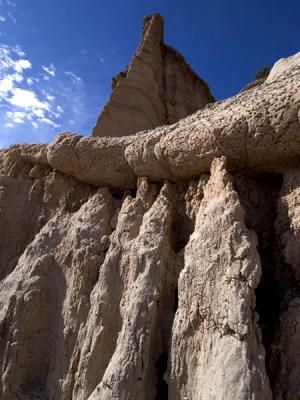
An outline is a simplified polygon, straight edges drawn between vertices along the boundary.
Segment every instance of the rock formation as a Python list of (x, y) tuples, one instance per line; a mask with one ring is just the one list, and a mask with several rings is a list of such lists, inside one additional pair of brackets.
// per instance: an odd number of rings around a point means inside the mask
[(0, 291), (0, 363), (1, 367), (0, 396), (2, 400), (164, 400), (299, 400), (300, 302), (300, 58), (300, 53), (276, 64), (265, 82), (228, 100), (211, 104), (175, 124), (119, 138), (82, 137), (63, 132), (51, 145), (16, 145), (0, 152)]
[(158, 127), (162, 125), (174, 123), (208, 104), (214, 100), (205, 82), (197, 76), (178, 52), (170, 46), (163, 44), (163, 32), (164, 22), (162, 17), (156, 13), (144, 19), (143, 24), (141, 43), (125, 71), (118, 74), (112, 79), (112, 92), (108, 102), (99, 117), (93, 132), (93, 136), (113, 136), (118, 137), (133, 134), (137, 132)]

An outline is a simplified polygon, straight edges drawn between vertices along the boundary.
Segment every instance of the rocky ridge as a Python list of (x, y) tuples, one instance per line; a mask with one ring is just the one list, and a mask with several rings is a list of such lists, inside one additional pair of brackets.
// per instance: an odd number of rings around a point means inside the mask
[(5, 400), (21, 399), (82, 400), (156, 400), (160, 399), (181, 400), (279, 400), (299, 398), (298, 380), (300, 339), (298, 323), (300, 316), (299, 264), (300, 126), (300, 53), (275, 64), (268, 79), (262, 84), (225, 101), (211, 104), (175, 124), (119, 138), (83, 137), (63, 132), (51, 145), (16, 145), (0, 152), (0, 276), (0, 333), (1, 397)]

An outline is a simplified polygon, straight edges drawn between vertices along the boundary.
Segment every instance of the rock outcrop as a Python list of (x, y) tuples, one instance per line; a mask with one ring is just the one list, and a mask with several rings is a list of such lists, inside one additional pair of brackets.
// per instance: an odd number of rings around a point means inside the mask
[(119, 138), (105, 138), (84, 137), (66, 132), (58, 136), (50, 146), (37, 145), (15, 146), (14, 150), (22, 159), (47, 165), (79, 180), (97, 186), (106, 185), (115, 190), (136, 189), (137, 177), (147, 177), (151, 180), (162, 182), (166, 180), (175, 181), (192, 179), (210, 171), (210, 166), (214, 158), (226, 156), (229, 170), (246, 170), (252, 173), (279, 173), (298, 165), (300, 152), (299, 117), (300, 95), (300, 67), (299, 56), (295, 55), (292, 67), (287, 69), (286, 73), (274, 80), (270, 79), (261, 85), (222, 102), (211, 104), (173, 125), (160, 127), (153, 130)]
[(143, 24), (141, 43), (125, 71), (118, 74), (112, 79), (112, 92), (108, 102), (101, 113), (93, 131), (93, 136), (110, 136), (118, 137), (133, 134), (137, 132), (149, 129), (153, 129), (159, 126), (174, 123), (201, 108), (214, 100), (207, 85), (190, 67), (182, 56), (175, 49), (163, 43), (163, 34), (164, 22), (162, 17), (156, 13), (144, 19)]
[(295, 400), (299, 399), (300, 347), (300, 263), (300, 67), (299, 54), (287, 60), (278, 62), (265, 82), (230, 99), (207, 106), (173, 125), (118, 138), (83, 137), (64, 132), (50, 145), (16, 145), (0, 152), (0, 364), (1, 368), (0, 397), (4, 400), (164, 400)]

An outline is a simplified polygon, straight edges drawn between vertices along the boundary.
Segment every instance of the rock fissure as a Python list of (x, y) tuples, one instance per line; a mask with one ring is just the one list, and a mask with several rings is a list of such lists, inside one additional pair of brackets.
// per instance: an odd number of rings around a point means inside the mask
[(164, 352), (160, 354), (160, 355), (157, 362), (157, 378), (156, 393), (155, 400), (168, 400), (168, 384), (164, 376), (167, 370), (168, 358), (168, 352)]

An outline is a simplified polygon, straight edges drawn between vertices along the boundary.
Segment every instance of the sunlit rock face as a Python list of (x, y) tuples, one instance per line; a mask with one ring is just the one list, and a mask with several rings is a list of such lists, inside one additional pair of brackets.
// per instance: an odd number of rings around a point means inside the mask
[(99, 117), (93, 132), (93, 136), (115, 136), (119, 137), (154, 128), (162, 125), (174, 123), (208, 104), (214, 100), (206, 84), (190, 67), (182, 56), (173, 48), (164, 44), (163, 39), (164, 20), (158, 13), (145, 18), (143, 22), (142, 37), (138, 48), (131, 61), (124, 72), (120, 73), (113, 78), (111, 95)]
[[(16, 145), (0, 152), (0, 398), (4, 400), (159, 400), (295, 400), (299, 399), (300, 309), (300, 67), (298, 54), (277, 63), (266, 81), (225, 101), (209, 105), (175, 124), (124, 137), (84, 137), (67, 133), (60, 134), (50, 145)], [(144, 30), (150, 29), (152, 19), (146, 19)]]

